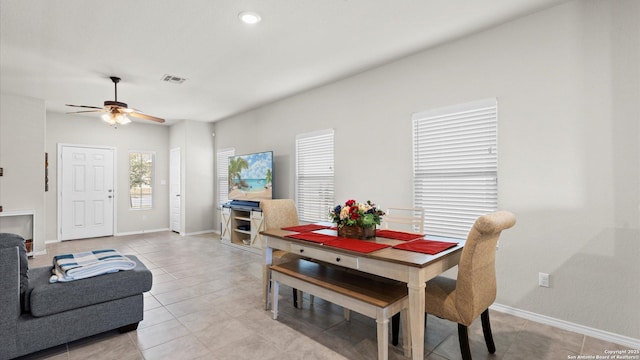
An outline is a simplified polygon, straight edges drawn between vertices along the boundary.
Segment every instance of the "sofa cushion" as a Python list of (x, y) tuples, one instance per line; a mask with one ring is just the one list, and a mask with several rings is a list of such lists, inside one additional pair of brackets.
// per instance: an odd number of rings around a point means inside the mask
[(31, 314), (36, 317), (40, 317), (114, 300), (142, 293), (150, 290), (152, 285), (152, 274), (136, 256), (126, 255), (131, 259), (135, 261), (137, 265), (134, 269), (112, 273), (74, 281), (61, 283), (49, 283), (52, 267), (44, 267), (31, 269), (31, 274), (28, 294)]
[(0, 233), (0, 248), (7, 248), (18, 247), (19, 259), (20, 285), (20, 290), (21, 298), (23, 298), (24, 294), (27, 289), (29, 284), (28, 263), (28, 258), (26, 252), (25, 242), (24, 238), (20, 236), (15, 234), (5, 233)]

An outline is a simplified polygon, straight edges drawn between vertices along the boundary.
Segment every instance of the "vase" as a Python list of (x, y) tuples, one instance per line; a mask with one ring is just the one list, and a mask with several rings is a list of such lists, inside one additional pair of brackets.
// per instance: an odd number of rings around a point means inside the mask
[(368, 239), (375, 238), (376, 229), (375, 225), (371, 227), (353, 226), (348, 226), (338, 227), (338, 236), (341, 237), (361, 239)]

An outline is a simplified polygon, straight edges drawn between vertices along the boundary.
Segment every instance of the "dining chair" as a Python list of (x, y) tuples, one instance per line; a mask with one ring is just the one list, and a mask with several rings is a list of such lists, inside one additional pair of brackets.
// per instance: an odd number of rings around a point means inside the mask
[[(292, 199), (272, 199), (270, 200), (261, 200), (260, 205), (263, 215), (264, 230), (275, 229), (299, 225), (299, 220), (296, 206)], [(272, 264), (276, 265), (301, 258), (298, 255), (281, 250), (274, 249), (272, 253)], [(265, 263), (263, 270), (263, 296), (265, 300), (265, 309), (269, 308), (269, 295), (271, 287), (271, 271)], [(293, 295), (294, 307), (298, 308), (298, 300), (300, 293), (295, 289), (293, 289)]]
[[(457, 280), (442, 276), (438, 276), (426, 283), (425, 294), (425, 312), (432, 315), (458, 323), (459, 342), (462, 358), (466, 360), (471, 360), (471, 355), (468, 336), (468, 327), (480, 315), (485, 340), (489, 353), (493, 354), (496, 350), (491, 330), (488, 307), (495, 301), (497, 289), (496, 283), (495, 262), (496, 246), (501, 232), (512, 227), (516, 221), (515, 215), (507, 211), (499, 211), (478, 217), (469, 233), (458, 264)], [(397, 334), (393, 333), (395, 339)]]
[(386, 211), (385, 216), (382, 217), (381, 226), (382, 229), (387, 229), (400, 230), (424, 234), (424, 217), (425, 213), (423, 208), (407, 208), (397, 207), (395, 208), (387, 208)]

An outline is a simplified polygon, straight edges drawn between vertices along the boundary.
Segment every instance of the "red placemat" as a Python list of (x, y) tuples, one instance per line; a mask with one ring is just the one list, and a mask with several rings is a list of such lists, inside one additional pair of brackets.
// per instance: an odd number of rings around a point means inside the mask
[(358, 252), (363, 253), (368, 253), (385, 248), (390, 247), (391, 245), (372, 242), (372, 241), (361, 240), (348, 238), (338, 237), (324, 243), (324, 245), (335, 247)]
[(304, 225), (300, 225), (287, 227), (281, 228), (284, 230), (299, 232), (309, 232), (322, 229), (326, 229), (330, 227), (327, 226), (318, 224), (308, 224)]
[(425, 236), (421, 234), (405, 232), (392, 230), (379, 229), (375, 231), (377, 237), (381, 237), (405, 241), (421, 239)]
[(452, 242), (447, 242), (428, 240), (415, 240), (393, 246), (393, 248), (398, 249), (411, 251), (434, 255), (447, 249), (457, 246), (458, 243)]
[(294, 234), (285, 236), (285, 237), (297, 239), (302, 240), (310, 241), (318, 243), (325, 243), (328, 241), (337, 239), (337, 237), (335, 236), (328, 235), (311, 232), (304, 232), (302, 233)]

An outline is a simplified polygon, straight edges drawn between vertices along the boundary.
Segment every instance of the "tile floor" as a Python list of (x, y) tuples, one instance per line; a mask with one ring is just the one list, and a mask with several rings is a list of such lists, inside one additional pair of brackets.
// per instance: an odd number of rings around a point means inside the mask
[[(116, 331), (101, 334), (29, 355), (24, 359), (181, 359), (241, 360), (246, 359), (306, 359), (376, 359), (376, 328), (374, 320), (353, 313), (351, 322), (344, 322), (341, 308), (317, 298), (313, 306), (304, 300), (304, 309), (293, 309), (290, 289), (282, 287), (279, 320), (273, 321), (271, 312), (264, 311), (261, 296), (261, 259), (258, 255), (222, 244), (215, 234), (182, 237), (170, 232), (70, 241), (47, 245), (47, 254), (30, 259), (31, 267), (50, 264), (52, 255), (101, 248), (117, 248), (121, 253), (137, 255), (154, 274), (153, 289), (145, 295), (145, 313), (137, 331), (121, 334)], [(470, 332), (473, 359), (537, 359), (568, 359), (570, 355), (604, 355), (604, 350), (625, 349), (621, 346), (493, 311), (491, 317), (497, 352), (492, 356), (486, 352), (479, 319), (472, 326)], [(425, 344), (425, 360), (460, 359), (456, 324), (429, 316)], [(390, 346), (390, 359), (404, 359), (401, 349)]]

